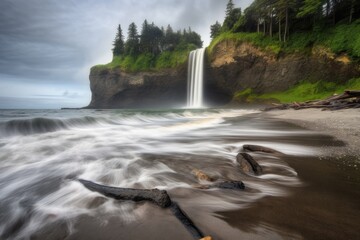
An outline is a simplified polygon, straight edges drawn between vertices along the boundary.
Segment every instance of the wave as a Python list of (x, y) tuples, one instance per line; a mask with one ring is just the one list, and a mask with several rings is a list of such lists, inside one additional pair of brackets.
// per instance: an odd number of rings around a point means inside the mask
[(96, 118), (90, 117), (73, 118), (67, 119), (61, 120), (63, 119), (57, 119), (45, 118), (37, 117), (39, 118), (25, 119), (20, 119), (12, 120), (0, 123), (0, 133), (5, 136), (18, 135), (28, 135), (42, 133), (52, 132), (69, 129), (73, 127), (78, 127), (97, 124), (98, 122)]
[(9, 113), (6, 117), (12, 117), (13, 119), (6, 121), (0, 122), (0, 135), (5, 136), (28, 135), (45, 133), (82, 127), (95, 126), (117, 126), (121, 125), (135, 127), (148, 125), (159, 126), (165, 126), (177, 123), (193, 121), (198, 121), (202, 119), (209, 119), (231, 117), (253, 113), (255, 111), (229, 111), (225, 112), (216, 110), (204, 110), (198, 111), (178, 110), (168, 112), (160, 111), (140, 111), (103, 112), (92, 117), (88, 116), (84, 116), (73, 118), (49, 118), (42, 116), (33, 116), (33, 118), (20, 118), (14, 113)]

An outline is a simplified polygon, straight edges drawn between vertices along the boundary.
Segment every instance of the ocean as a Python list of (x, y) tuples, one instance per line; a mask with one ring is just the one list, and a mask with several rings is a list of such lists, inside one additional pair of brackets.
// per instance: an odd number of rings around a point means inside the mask
[[(167, 191), (173, 200), (177, 202), (193, 221), (199, 224), (199, 228), (221, 239), (231, 239), (235, 236), (255, 236), (240, 227), (241, 223), (233, 217), (225, 218), (223, 212), (233, 212), (249, 209), (268, 198), (284, 199), (306, 185), (289, 159), (296, 161), (313, 160), (324, 143), (332, 141), (331, 137), (322, 135), (285, 123), (261, 117), (259, 110), (220, 109), (134, 110), (0, 110), (0, 239), (172, 239), (192, 239), (186, 229), (166, 210), (161, 209), (150, 203), (137, 203), (112, 199), (86, 189), (77, 179), (83, 179), (110, 186), (125, 188), (152, 189), (156, 188)], [(253, 154), (263, 169), (263, 175), (243, 174), (235, 158), (245, 144), (254, 144), (272, 148), (285, 154), (281, 156), (262, 153)], [(198, 180), (193, 173), (199, 170), (217, 180), (243, 181), (246, 187), (243, 191), (220, 189), (204, 189), (196, 186), (209, 183), (204, 180)], [(257, 239), (283, 239), (284, 231), (259, 223), (246, 228), (256, 230)], [(301, 233), (285, 231), (287, 236), (301, 239)]]

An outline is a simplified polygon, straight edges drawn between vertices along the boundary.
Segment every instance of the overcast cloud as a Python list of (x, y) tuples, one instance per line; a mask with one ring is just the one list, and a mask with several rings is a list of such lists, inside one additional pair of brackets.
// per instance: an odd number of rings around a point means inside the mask
[[(201, 35), (206, 47), (209, 42), (209, 27), (217, 20), (223, 22), (227, 0), (107, 0), (103, 1), (95, 0), (0, 0), (0, 108), (45, 108), (78, 107), (86, 106), (89, 102), (91, 96), (88, 77), (91, 65), (110, 62), (112, 57), (111, 49), (117, 25), (121, 24), (125, 34), (129, 23), (135, 22), (139, 29), (144, 19), (157, 25), (166, 27), (168, 23), (176, 30), (190, 27)], [(251, 0), (234, 0), (235, 6), (244, 8), (250, 4)]]

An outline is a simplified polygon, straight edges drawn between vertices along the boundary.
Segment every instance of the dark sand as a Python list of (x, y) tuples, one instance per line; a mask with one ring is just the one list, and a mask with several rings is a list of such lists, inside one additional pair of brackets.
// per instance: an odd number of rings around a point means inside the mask
[(360, 206), (359, 202), (360, 196), (360, 176), (358, 170), (347, 166), (339, 166), (336, 162), (329, 159), (320, 160), (319, 158), (296, 158), (290, 157), (285, 160), (298, 172), (300, 179), (304, 182), (304, 186), (297, 188), (291, 190), (290, 196), (284, 198), (274, 197), (265, 198), (255, 203), (249, 209), (232, 212), (223, 213), (223, 215), (230, 225), (235, 226), (246, 232), (252, 232), (257, 235), (256, 227), (259, 226), (276, 231), (285, 239), (360, 239)]
[(339, 147), (329, 147), (325, 144), (322, 152), (324, 156), (329, 155), (339, 158), (351, 156), (357, 160), (360, 164), (360, 109), (349, 109), (333, 111), (322, 111), (318, 109), (306, 109), (302, 110), (281, 110), (271, 111), (263, 113), (264, 118), (280, 119), (280, 120), (295, 124), (304, 128), (317, 132), (333, 136), (337, 139), (346, 143), (346, 147), (341, 146)]

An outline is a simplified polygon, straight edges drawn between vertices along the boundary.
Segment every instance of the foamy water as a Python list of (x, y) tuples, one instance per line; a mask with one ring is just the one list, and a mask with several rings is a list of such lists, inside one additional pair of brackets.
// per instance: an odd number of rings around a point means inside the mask
[[(112, 110), (104, 111), (87, 110), (71, 111), (29, 111), (10, 110), (0, 112), (0, 232), (1, 238), (28, 239), (34, 233), (52, 223), (61, 220), (65, 220), (70, 234), (75, 231), (74, 226), (79, 216), (105, 214), (118, 217), (124, 224), (136, 221), (143, 216), (141, 209), (133, 202), (120, 202), (102, 196), (85, 188), (76, 180), (80, 178), (112, 186), (130, 188), (157, 188), (167, 190), (172, 198), (187, 209), (198, 212), (198, 216), (215, 219), (226, 227), (216, 214), (217, 211), (227, 211), (249, 207), (253, 203), (266, 196), (287, 196), (289, 188), (301, 186), (297, 173), (281, 158), (264, 154), (253, 155), (264, 169), (264, 174), (260, 176), (248, 176), (239, 171), (236, 156), (244, 144), (258, 144), (270, 147), (290, 155), (311, 155), (315, 153), (316, 148), (275, 140), (282, 137), (308, 136), (309, 132), (297, 129), (284, 129), (258, 119), (255, 110), (195, 110), (149, 111), (145, 112)], [(191, 173), (193, 169), (199, 169), (218, 180), (242, 180), (246, 186), (246, 191), (221, 190), (217, 189), (206, 190), (193, 187), (201, 183)]]

